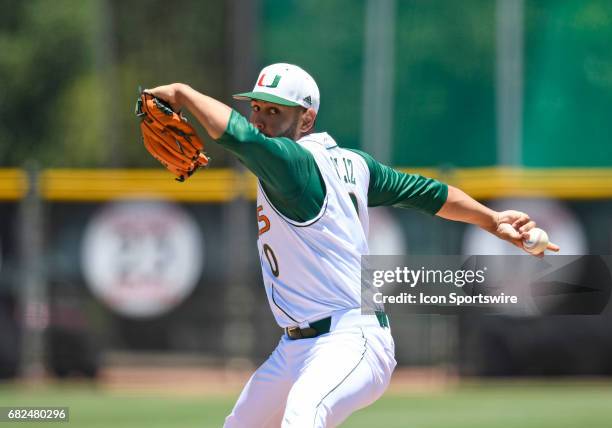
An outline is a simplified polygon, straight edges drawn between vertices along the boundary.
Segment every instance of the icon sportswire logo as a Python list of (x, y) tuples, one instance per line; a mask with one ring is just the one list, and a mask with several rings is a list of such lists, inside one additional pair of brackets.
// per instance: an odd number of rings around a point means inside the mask
[(265, 80), (269, 82), (269, 79), (265, 79), (266, 74), (265, 73), (260, 76), (260, 78), (257, 83), (257, 86), (259, 86), (271, 88), (276, 88), (278, 85), (281, 79), (281, 75), (275, 75), (275, 76), (271, 83), (267, 84), (266, 84)]

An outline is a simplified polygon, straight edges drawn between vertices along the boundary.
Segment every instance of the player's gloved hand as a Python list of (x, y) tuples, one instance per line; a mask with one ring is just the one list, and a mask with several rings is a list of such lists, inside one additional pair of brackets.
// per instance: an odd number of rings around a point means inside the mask
[(182, 106), (179, 102), (177, 95), (177, 88), (179, 84), (169, 84), (160, 86), (150, 89), (145, 89), (143, 92), (147, 93), (169, 104), (173, 111), (180, 112)]
[(170, 103), (164, 99), (153, 95), (147, 90), (141, 92), (136, 104), (135, 113), (140, 120), (140, 127), (144, 145), (151, 155), (157, 159), (165, 167), (176, 176), (176, 180), (182, 182), (192, 175), (197, 169), (208, 165), (209, 159), (203, 152), (203, 143), (192, 126), (188, 123), (186, 118), (176, 109), (177, 105), (176, 98), (171, 90), (172, 85), (158, 88), (167, 88), (166, 92), (158, 90), (155, 94), (166, 96)]
[[(536, 223), (530, 219), (529, 214), (514, 210), (508, 210), (497, 213), (497, 228), (491, 232), (501, 239), (505, 240), (529, 253), (524, 246), (524, 240), (529, 239), (529, 231), (536, 227)], [(559, 251), (559, 247), (551, 242), (547, 245), (546, 250), (557, 252)], [(536, 257), (543, 257), (544, 253), (536, 254)]]

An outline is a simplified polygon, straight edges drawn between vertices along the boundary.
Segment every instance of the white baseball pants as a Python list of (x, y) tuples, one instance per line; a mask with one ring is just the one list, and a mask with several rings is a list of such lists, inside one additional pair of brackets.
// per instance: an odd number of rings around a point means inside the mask
[(360, 308), (333, 314), (330, 332), (315, 338), (291, 340), (284, 334), (273, 353), (254, 373), (244, 388), (234, 408), (225, 421), (225, 428), (299, 427), (304, 428), (334, 427), (342, 423), (352, 412), (369, 405), (379, 398), (387, 387), (396, 364), (394, 357), (394, 344), (389, 328), (382, 328), (374, 315), (361, 315)]

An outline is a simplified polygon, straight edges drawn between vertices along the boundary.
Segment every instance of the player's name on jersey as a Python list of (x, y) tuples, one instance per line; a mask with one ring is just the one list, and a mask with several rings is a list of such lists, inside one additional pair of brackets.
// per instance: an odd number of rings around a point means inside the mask
[(519, 304), (519, 296), (502, 293), (495, 295), (485, 295), (481, 294), (469, 295), (462, 295), (455, 293), (451, 293), (448, 295), (429, 295), (425, 293), (413, 293), (403, 292), (396, 295), (385, 295), (381, 292), (377, 292), (372, 295), (374, 304), (399, 304), (422, 305), (452, 305), (456, 306), (469, 305), (498, 305)]

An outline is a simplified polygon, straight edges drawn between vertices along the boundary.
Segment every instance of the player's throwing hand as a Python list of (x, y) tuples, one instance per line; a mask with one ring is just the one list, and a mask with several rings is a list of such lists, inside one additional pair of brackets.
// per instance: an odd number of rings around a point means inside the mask
[[(493, 233), (500, 238), (507, 241), (529, 253), (538, 257), (543, 257), (545, 251), (535, 254), (529, 251), (525, 246), (525, 241), (530, 238), (529, 231), (536, 227), (536, 223), (530, 219), (529, 214), (514, 210), (509, 210), (498, 213), (497, 228)], [(558, 252), (560, 248), (556, 244), (549, 242), (544, 250)]]

